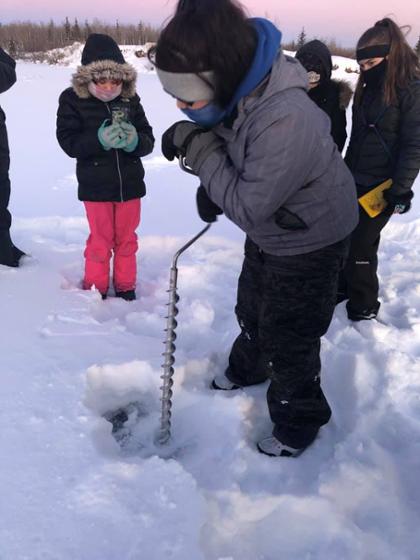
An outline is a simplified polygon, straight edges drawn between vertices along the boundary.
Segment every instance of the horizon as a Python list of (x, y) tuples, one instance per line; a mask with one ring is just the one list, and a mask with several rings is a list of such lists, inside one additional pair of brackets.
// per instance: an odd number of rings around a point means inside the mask
[[(243, 0), (242, 4), (251, 16), (268, 17), (279, 27), (283, 34), (284, 43), (296, 40), (303, 27), (308, 38), (316, 37), (336, 41), (338, 45), (350, 48), (354, 46), (363, 31), (374, 24), (377, 20), (387, 16), (393, 17), (399, 25), (408, 25), (413, 28), (408, 36), (409, 43), (415, 45), (420, 35), (420, 2), (413, 0), (405, 1), (403, 5), (395, 0), (372, 0), (368, 5), (360, 0), (346, 5), (341, 3), (332, 5), (328, 0), (319, 0), (309, 5), (305, 0), (284, 0), (280, 7), (278, 0)], [(3, 0), (1, 24), (22, 22), (47, 23), (51, 20), (58, 24), (63, 22), (67, 16), (72, 23), (76, 18), (81, 26), (87, 19), (90, 23), (95, 19), (111, 24), (117, 21), (122, 24), (133, 24), (143, 22), (159, 29), (172, 14), (176, 4), (176, 0), (155, 0), (140, 5), (136, 0), (122, 0), (117, 4), (107, 6), (105, 15), (100, 12), (105, 10), (98, 0), (91, 0), (87, 8), (85, 0), (65, 0), (57, 4), (51, 0)]]

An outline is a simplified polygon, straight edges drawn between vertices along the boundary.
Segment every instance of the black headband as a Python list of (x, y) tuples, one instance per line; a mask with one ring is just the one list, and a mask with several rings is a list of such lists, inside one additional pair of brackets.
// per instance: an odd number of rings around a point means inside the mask
[(382, 44), (380, 45), (373, 45), (366, 47), (358, 49), (356, 54), (357, 56), (357, 61), (365, 60), (367, 59), (384, 57), (388, 55), (390, 51), (390, 44)]

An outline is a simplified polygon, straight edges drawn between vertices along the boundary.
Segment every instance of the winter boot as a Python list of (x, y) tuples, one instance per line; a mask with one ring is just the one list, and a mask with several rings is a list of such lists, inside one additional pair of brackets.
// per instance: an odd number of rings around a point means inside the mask
[(136, 300), (136, 295), (135, 290), (130, 290), (126, 291), (116, 291), (115, 294), (116, 297), (124, 299), (126, 301), (132, 301)]
[(216, 375), (211, 384), (211, 387), (216, 390), (222, 390), (227, 391), (236, 390), (241, 388), (240, 386), (234, 383), (229, 380), (225, 373), (217, 375)]
[(16, 247), (11, 240), (9, 231), (2, 231), (0, 234), (0, 264), (11, 267), (18, 267), (20, 258), (26, 254)]
[(375, 307), (371, 308), (367, 308), (361, 311), (354, 310), (348, 302), (346, 306), (348, 318), (352, 321), (371, 320), (376, 318), (379, 310), (380, 305), (379, 301)]
[(273, 436), (264, 439), (260, 441), (257, 445), (258, 450), (263, 454), (274, 457), (296, 457), (302, 453), (304, 449), (298, 449), (282, 444), (278, 439)]

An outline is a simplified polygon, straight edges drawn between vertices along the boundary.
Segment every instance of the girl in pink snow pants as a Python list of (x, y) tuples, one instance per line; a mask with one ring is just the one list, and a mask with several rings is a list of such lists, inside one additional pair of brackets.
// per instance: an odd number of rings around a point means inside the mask
[(113, 284), (116, 296), (128, 300), (135, 300), (137, 239), (136, 230), (140, 222), (140, 198), (145, 195), (144, 170), (140, 158), (152, 152), (154, 144), (154, 137), (136, 91), (136, 70), (126, 62), (118, 46), (110, 36), (92, 33), (88, 38), (82, 53), (81, 65), (73, 76), (72, 85), (60, 95), (57, 117), (57, 136), (60, 146), (69, 156), (77, 159), (78, 197), (84, 203), (90, 230), (84, 255), (85, 259), (84, 289), (96, 288), (106, 299), (110, 281), (110, 261), (113, 253)]

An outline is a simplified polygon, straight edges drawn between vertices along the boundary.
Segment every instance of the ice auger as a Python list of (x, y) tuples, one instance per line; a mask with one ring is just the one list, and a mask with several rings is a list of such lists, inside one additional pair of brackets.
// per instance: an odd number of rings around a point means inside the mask
[(171, 413), (173, 390), (172, 392), (174, 370), (173, 365), (175, 361), (175, 353), (176, 347), (174, 342), (176, 338), (175, 332), (177, 325), (176, 317), (178, 314), (177, 304), (179, 300), (179, 296), (177, 293), (177, 279), (178, 275), (177, 262), (181, 254), (185, 251), (203, 235), (209, 230), (212, 224), (209, 224), (175, 253), (173, 258), (172, 265), (170, 272), (169, 288), (168, 290), (169, 296), (167, 320), (165, 345), (163, 369), (163, 373), (161, 377), (163, 381), (161, 388), (162, 392), (161, 397), (161, 417), (159, 437), (159, 443), (164, 444), (169, 440), (171, 433)]
[[(165, 350), (163, 354), (164, 358), (162, 379), (163, 383), (161, 387), (161, 417), (158, 441), (161, 445), (167, 443), (171, 435), (171, 413), (173, 390), (172, 392), (174, 370), (175, 356), (174, 356), (176, 348), (175, 344), (176, 336), (175, 332), (177, 325), (176, 317), (178, 314), (177, 304), (179, 300), (177, 292), (177, 282), (178, 274), (177, 263), (180, 256), (185, 251), (210, 229), (212, 224), (208, 223), (201, 231), (178, 250), (174, 255), (170, 271), (169, 290), (168, 288), (169, 298), (166, 330)], [(186, 164), (185, 158), (179, 157), (180, 168), (189, 173), (193, 173)]]

